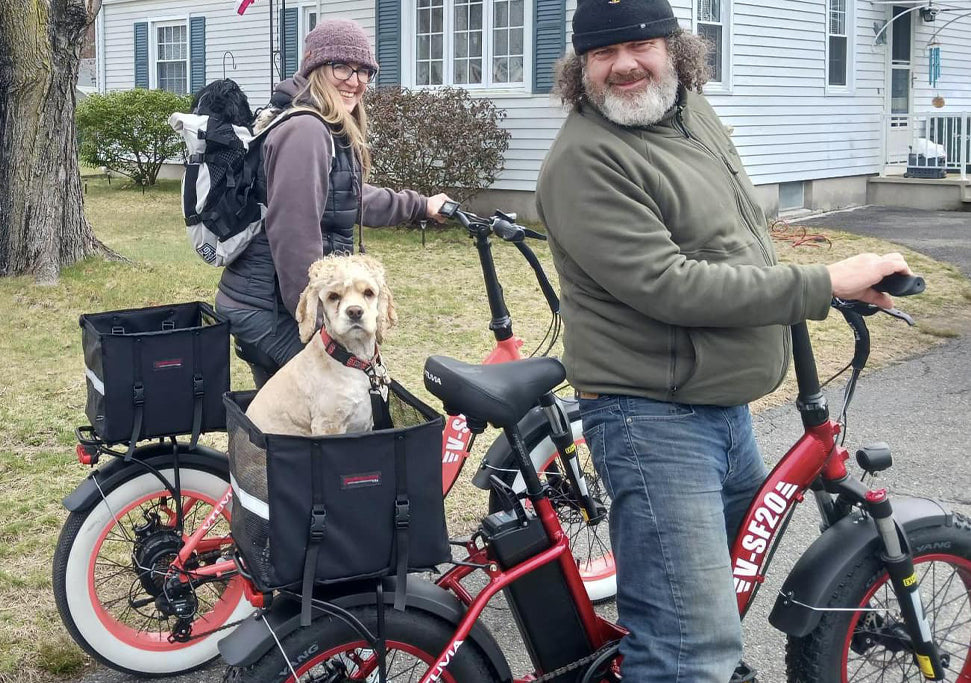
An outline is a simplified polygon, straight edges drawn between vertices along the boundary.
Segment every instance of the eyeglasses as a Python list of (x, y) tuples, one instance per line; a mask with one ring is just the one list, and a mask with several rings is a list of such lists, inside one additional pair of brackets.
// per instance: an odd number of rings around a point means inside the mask
[(348, 64), (341, 62), (327, 62), (332, 68), (333, 73), (336, 78), (342, 81), (346, 81), (350, 79), (353, 74), (357, 74), (358, 81), (363, 84), (368, 84), (374, 77), (377, 73), (377, 69), (365, 66), (354, 69)]

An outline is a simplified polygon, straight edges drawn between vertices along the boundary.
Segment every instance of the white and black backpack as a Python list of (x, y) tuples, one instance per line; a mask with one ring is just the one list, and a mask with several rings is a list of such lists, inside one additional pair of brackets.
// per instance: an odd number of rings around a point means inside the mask
[(203, 260), (213, 266), (225, 266), (239, 256), (254, 237), (262, 230), (266, 209), (266, 181), (263, 165), (262, 144), (268, 132), (290, 117), (305, 114), (321, 116), (314, 111), (306, 108), (285, 109), (255, 134), (245, 127), (236, 125), (216, 115), (173, 113), (168, 120), (169, 125), (181, 135), (187, 147), (187, 161), (182, 182), (182, 206), (190, 244)]

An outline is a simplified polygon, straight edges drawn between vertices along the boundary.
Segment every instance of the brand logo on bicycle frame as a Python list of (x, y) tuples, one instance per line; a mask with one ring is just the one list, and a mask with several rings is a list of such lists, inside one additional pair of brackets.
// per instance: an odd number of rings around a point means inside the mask
[(763, 557), (769, 546), (769, 542), (788, 508), (794, 495), (799, 490), (797, 485), (781, 481), (776, 484), (775, 489), (765, 494), (753, 514), (752, 520), (744, 531), (741, 545), (744, 551), (749, 551), (748, 558), (741, 555), (735, 559), (733, 571), (736, 594), (748, 593), (753, 587)]
[(439, 681), (441, 677), (448, 665), (454, 657), (457, 651), (464, 641), (462, 640), (456, 640), (450, 648), (445, 653), (443, 657), (436, 665), (431, 673), (430, 680), (433, 681)]
[(451, 422), (449, 426), (452, 433), (447, 432), (443, 452), (442, 463), (446, 464), (460, 461), (468, 448), (468, 439), (469, 431), (463, 416), (456, 416)]

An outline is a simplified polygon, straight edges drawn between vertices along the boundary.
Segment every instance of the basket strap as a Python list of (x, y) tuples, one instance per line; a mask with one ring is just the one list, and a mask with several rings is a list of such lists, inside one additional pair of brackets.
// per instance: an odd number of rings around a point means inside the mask
[(324, 504), (323, 465), (319, 442), (315, 440), (312, 444), (311, 466), (312, 470), (312, 495), (313, 503), (310, 518), (307, 549), (306, 553), (302, 580), (300, 625), (303, 627), (310, 626), (312, 617), (311, 608), (318, 553), (323, 540), (326, 527), (326, 509)]
[(410, 523), (410, 507), (407, 489), (407, 473), (405, 451), (405, 436), (402, 432), (395, 435), (395, 481), (396, 485), (395, 518), (397, 561), (397, 584), (395, 594), (394, 609), (401, 611), (405, 610), (407, 583), (408, 557), (409, 544), (408, 539), (408, 534)]
[(204, 385), (203, 376), (199, 368), (199, 360), (201, 351), (200, 346), (201, 331), (197, 329), (193, 331), (193, 399), (194, 405), (192, 430), (190, 448), (195, 448), (201, 432), (202, 424), (204, 396), (205, 389)]
[(379, 387), (374, 387), (369, 392), (372, 406), (373, 424), (373, 429), (376, 430), (390, 429), (394, 426), (392, 422), (389, 404), (389, 399), (383, 397)]
[(143, 418), (144, 394), (144, 385), (142, 381), (142, 361), (141, 338), (135, 335), (133, 353), (133, 382), (132, 391), (133, 409), (132, 432), (129, 442), (129, 446), (124, 459), (126, 463), (131, 460), (141, 433)]

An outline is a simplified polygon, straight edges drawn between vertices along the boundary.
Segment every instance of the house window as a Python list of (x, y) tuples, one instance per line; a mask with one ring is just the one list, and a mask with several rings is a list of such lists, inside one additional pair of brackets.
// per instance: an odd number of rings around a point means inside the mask
[(459, 85), (465, 87), (501, 87), (526, 85), (527, 49), (526, 0), (416, 0), (414, 19), (414, 83), (419, 86)]
[(799, 181), (797, 182), (784, 182), (779, 184), (779, 210), (782, 211), (800, 209), (805, 207), (805, 191), (804, 182)]
[(708, 60), (711, 77), (710, 82), (716, 84), (727, 84), (725, 69), (725, 59), (729, 52), (727, 45), (728, 41), (727, 21), (729, 0), (696, 0), (696, 33), (711, 42), (711, 49)]
[(828, 69), (827, 82), (828, 86), (844, 87), (848, 86), (849, 54), (848, 20), (847, 5), (848, 0), (828, 0), (828, 16), (827, 27)]
[(156, 87), (182, 96), (188, 92), (188, 64), (189, 54), (187, 25), (183, 22), (175, 23), (157, 24), (155, 28), (156, 48), (156, 63), (155, 67)]

